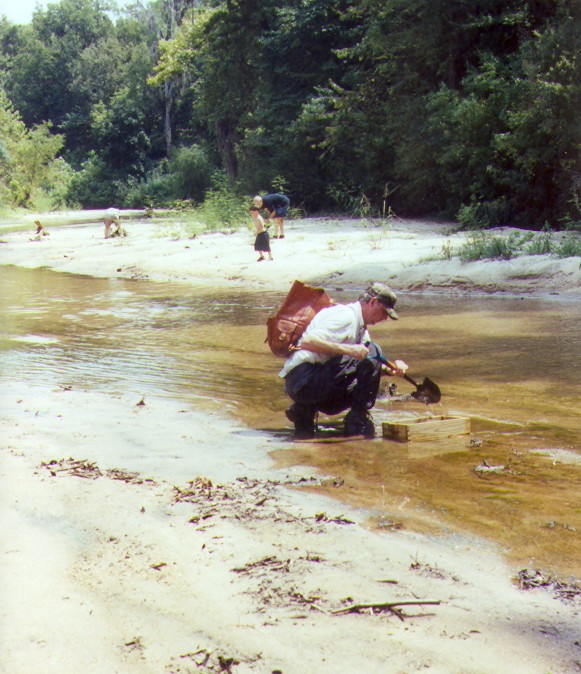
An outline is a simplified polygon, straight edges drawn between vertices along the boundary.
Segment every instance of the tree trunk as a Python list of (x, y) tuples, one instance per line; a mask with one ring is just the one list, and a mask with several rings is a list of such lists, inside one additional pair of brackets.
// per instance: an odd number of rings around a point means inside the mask
[(171, 148), (172, 140), (171, 118), (171, 114), (173, 91), (173, 83), (166, 80), (164, 83), (164, 132), (166, 148), (166, 154), (169, 158)]
[(216, 135), (218, 148), (222, 156), (223, 160), (228, 176), (231, 180), (235, 180), (238, 175), (238, 161), (236, 155), (236, 149), (237, 135), (233, 123), (229, 120), (222, 120), (216, 123)]

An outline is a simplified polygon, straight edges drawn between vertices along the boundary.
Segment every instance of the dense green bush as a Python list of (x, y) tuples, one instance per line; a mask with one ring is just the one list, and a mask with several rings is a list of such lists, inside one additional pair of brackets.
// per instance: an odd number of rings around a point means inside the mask
[(211, 161), (206, 150), (200, 146), (194, 145), (175, 148), (171, 154), (168, 167), (168, 171), (174, 178), (173, 186), (174, 190), (173, 195), (174, 199), (188, 199), (198, 203), (203, 201), (205, 194), (212, 182), (212, 176), (217, 168)]
[(72, 176), (67, 196), (67, 203), (79, 203), (85, 208), (103, 208), (120, 204), (123, 185), (112, 181), (110, 177), (110, 170), (106, 163), (95, 152), (91, 152), (79, 171)]
[(233, 230), (243, 226), (247, 226), (250, 221), (249, 208), (252, 204), (252, 198), (242, 194), (238, 186), (230, 180), (224, 172), (217, 172), (212, 176), (211, 185), (202, 204), (192, 210), (191, 219), (196, 232), (201, 222), (207, 230), (226, 231)]
[(470, 206), (462, 206), (457, 215), (457, 220), (461, 227), (465, 229), (487, 229), (493, 227), (501, 226), (509, 222), (509, 215), (510, 211), (506, 199), (502, 198), (493, 201), (481, 202), (474, 200)]
[(145, 180), (129, 179), (125, 187), (122, 201), (122, 205), (129, 208), (142, 208), (146, 207), (155, 208), (160, 208), (167, 207), (174, 199), (175, 191), (175, 177), (159, 168), (147, 174)]

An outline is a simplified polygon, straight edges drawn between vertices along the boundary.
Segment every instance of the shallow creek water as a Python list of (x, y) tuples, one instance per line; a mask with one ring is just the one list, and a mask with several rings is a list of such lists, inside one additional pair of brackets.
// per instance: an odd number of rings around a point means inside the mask
[[(442, 403), (428, 408), (408, 398), (413, 387), (398, 378), (397, 396), (380, 398), (373, 413), (376, 423), (432, 415), (470, 416), (471, 435), (435, 442), (400, 443), (385, 439), (294, 443), (284, 412), (288, 402), (277, 374), (280, 364), (264, 345), (265, 321), (282, 299), (282, 293), (238, 290), (228, 291), (134, 280), (103, 279), (0, 266), (2, 323), (0, 356), (1, 378), (117, 393), (156, 394), (182, 399), (196, 408), (214, 404), (250, 428), (259, 429), (272, 438), (272, 455), (282, 465), (309, 465), (343, 480), (342, 486), (327, 488), (332, 497), (370, 510), (370, 525), (395, 535), (400, 527), (432, 534), (474, 533), (498, 544), (513, 564), (548, 570), (563, 576), (581, 577), (581, 413), (581, 305), (556, 298), (470, 297), (401, 294), (398, 305), (401, 320), (377, 325), (372, 333), (389, 357), (406, 359), (415, 380), (430, 376), (442, 388)], [(336, 300), (353, 301), (355, 296), (329, 288)], [(337, 419), (320, 419), (323, 427), (331, 428)]]

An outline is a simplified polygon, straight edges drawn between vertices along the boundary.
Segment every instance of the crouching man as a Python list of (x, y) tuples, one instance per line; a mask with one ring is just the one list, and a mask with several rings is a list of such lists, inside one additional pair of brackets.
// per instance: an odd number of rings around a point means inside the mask
[(362, 435), (366, 437), (375, 437), (375, 427), (369, 411), (375, 404), (382, 374), (403, 376), (407, 369), (406, 363), (396, 359), (394, 370), (381, 363), (377, 356), (382, 355), (379, 347), (371, 341), (367, 328), (389, 318), (397, 320), (398, 316), (394, 309), (397, 299), (395, 293), (387, 286), (381, 283), (373, 283), (355, 303), (339, 304), (322, 310), (314, 317), (298, 344), (298, 348), (285, 362), (279, 376), (285, 379), (285, 391), (294, 402), (286, 412), (287, 418), (295, 425), (296, 437), (301, 438), (313, 437), (316, 429), (316, 416), (318, 412), (333, 416), (349, 409), (344, 421), (344, 432), (346, 436)]
[(106, 239), (127, 234), (121, 234), (123, 229), (120, 223), (120, 211), (116, 208), (110, 208), (105, 211), (104, 222), (104, 238)]

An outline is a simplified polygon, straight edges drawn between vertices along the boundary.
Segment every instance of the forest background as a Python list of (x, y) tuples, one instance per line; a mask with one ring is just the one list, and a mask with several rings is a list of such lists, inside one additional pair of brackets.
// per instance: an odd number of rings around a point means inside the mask
[(507, 225), (531, 229), (581, 229), (581, 0), (159, 0), (130, 4), (121, 11), (109, 0), (63, 0), (35, 11), (30, 25), (16, 25), (0, 16), (0, 210), (18, 209), (194, 207), (214, 201), (223, 219), (239, 217), (249, 204), (242, 197), (275, 190), (287, 193), (294, 208), (310, 215), (330, 210), (354, 214), (455, 219), (462, 226), (484, 228)]

